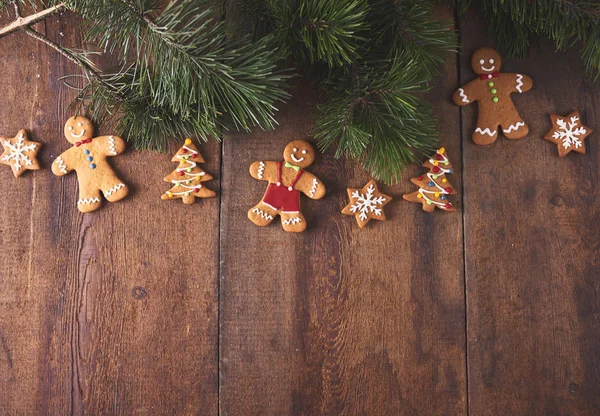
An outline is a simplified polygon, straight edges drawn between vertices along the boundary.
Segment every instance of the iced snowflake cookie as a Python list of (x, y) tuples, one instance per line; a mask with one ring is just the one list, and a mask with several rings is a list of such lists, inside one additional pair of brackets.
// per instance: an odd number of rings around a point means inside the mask
[(172, 158), (172, 162), (179, 162), (177, 169), (163, 179), (172, 184), (172, 188), (161, 196), (161, 200), (167, 200), (181, 198), (185, 204), (193, 204), (196, 198), (215, 197), (215, 192), (203, 186), (201, 183), (212, 179), (212, 176), (200, 169), (197, 165), (205, 162), (197, 147), (193, 143), (191, 139), (187, 138), (184, 144)]
[(40, 168), (36, 158), (38, 152), (42, 145), (37, 142), (30, 141), (29, 142), (27, 132), (22, 128), (14, 138), (10, 138), (0, 137), (0, 142), (4, 148), (4, 152), (0, 158), (0, 162), (4, 164), (9, 165), (12, 169), (14, 176), (18, 177), (23, 174), (26, 170), (39, 170)]
[(453, 195), (457, 193), (455, 189), (451, 186), (446, 177), (446, 174), (453, 174), (453, 169), (445, 153), (445, 149), (443, 147), (438, 150), (436, 154), (424, 162), (422, 166), (430, 170), (427, 174), (415, 178), (411, 178), (411, 182), (419, 187), (418, 191), (402, 195), (404, 199), (411, 202), (417, 202), (422, 203), (423, 210), (429, 212), (433, 212), (436, 207), (445, 211), (456, 211), (454, 206), (447, 199), (448, 195)]
[(525, 137), (530, 130), (517, 111), (510, 96), (513, 93), (522, 93), (530, 90), (533, 85), (532, 79), (528, 76), (516, 73), (500, 73), (501, 58), (497, 51), (491, 48), (483, 47), (474, 52), (471, 61), (472, 68), (479, 77), (464, 85), (455, 92), (453, 96), (454, 103), (459, 106), (465, 106), (478, 101), (478, 117), (475, 130), (471, 138), (476, 144), (483, 145), (491, 144), (497, 139), (499, 126), (507, 139), (519, 139)]
[(269, 185), (261, 201), (247, 212), (249, 219), (258, 226), (265, 226), (271, 223), (277, 215), (280, 215), (284, 230), (290, 232), (303, 232), (306, 228), (306, 222), (300, 208), (300, 194), (303, 193), (311, 199), (320, 199), (326, 194), (325, 186), (316, 176), (304, 170), (312, 164), (315, 158), (315, 153), (311, 144), (303, 140), (296, 140), (288, 144), (284, 151), (284, 162), (266, 161), (256, 161), (250, 167), (250, 175), (256, 179), (268, 181)]
[(107, 162), (107, 157), (118, 155), (125, 150), (125, 142), (122, 138), (110, 135), (93, 138), (94, 128), (90, 120), (81, 116), (69, 118), (64, 127), (65, 137), (73, 146), (56, 158), (52, 165), (52, 172), (58, 176), (63, 176), (74, 170), (77, 174), (79, 185), (79, 199), (77, 203), (78, 209), (84, 213), (93, 211), (101, 207), (101, 193), (108, 201), (113, 202), (123, 199), (128, 193), (128, 186), (118, 178)]
[(371, 180), (362, 188), (348, 188), (347, 191), (350, 200), (349, 204), (340, 212), (347, 215), (354, 215), (360, 228), (364, 228), (371, 219), (386, 221), (386, 216), (382, 208), (393, 199), (389, 196), (384, 194), (379, 191), (375, 180)]
[(585, 145), (584, 140), (588, 135), (592, 133), (592, 129), (582, 124), (579, 111), (574, 111), (565, 117), (552, 113), (551, 118), (553, 125), (552, 129), (544, 136), (545, 139), (556, 144), (558, 148), (559, 157), (563, 157), (572, 151), (585, 154)]

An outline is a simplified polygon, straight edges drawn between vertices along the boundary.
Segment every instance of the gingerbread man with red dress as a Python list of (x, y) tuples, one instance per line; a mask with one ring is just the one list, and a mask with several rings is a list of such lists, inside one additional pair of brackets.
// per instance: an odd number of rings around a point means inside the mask
[(258, 226), (265, 226), (271, 223), (277, 215), (280, 215), (284, 230), (290, 232), (303, 232), (306, 228), (306, 221), (301, 211), (300, 204), (300, 196), (302, 192), (311, 199), (320, 199), (325, 195), (326, 189), (322, 182), (314, 175), (304, 170), (313, 163), (315, 156), (314, 148), (307, 142), (303, 140), (295, 140), (288, 144), (284, 151), (284, 162), (266, 161), (258, 161), (253, 163), (250, 168), (250, 173), (253, 178), (270, 182), (261, 201), (247, 212), (249, 219)]
[(493, 143), (496, 139), (500, 128), (507, 139), (519, 139), (525, 137), (529, 131), (528, 127), (517, 111), (510, 96), (513, 93), (522, 93), (530, 90), (533, 85), (532, 79), (528, 76), (516, 73), (500, 73), (501, 58), (497, 51), (491, 48), (483, 47), (474, 52), (471, 61), (472, 68), (479, 77), (464, 85), (454, 93), (453, 100), (456, 105), (465, 106), (478, 101), (478, 117), (476, 129), (471, 138), (476, 144), (485, 145)]

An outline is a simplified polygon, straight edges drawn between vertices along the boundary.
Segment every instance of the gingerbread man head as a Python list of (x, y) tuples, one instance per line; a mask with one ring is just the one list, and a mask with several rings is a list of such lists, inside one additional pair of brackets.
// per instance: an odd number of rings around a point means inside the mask
[(303, 169), (306, 168), (312, 164), (315, 158), (315, 153), (313, 148), (311, 144), (306, 141), (302, 140), (296, 140), (289, 143), (284, 150), (284, 160), (290, 164), (297, 166)]
[(88, 118), (81, 116), (76, 116), (68, 119), (65, 125), (64, 129), (64, 133), (66, 138), (70, 143), (74, 144), (88, 138), (93, 138), (94, 132), (94, 128), (91, 122)]
[(499, 72), (501, 65), (501, 58), (498, 52), (492, 48), (486, 47), (482, 47), (475, 51), (472, 57), (471, 62), (472, 67), (474, 71), (477, 75), (486, 75), (494, 73)]

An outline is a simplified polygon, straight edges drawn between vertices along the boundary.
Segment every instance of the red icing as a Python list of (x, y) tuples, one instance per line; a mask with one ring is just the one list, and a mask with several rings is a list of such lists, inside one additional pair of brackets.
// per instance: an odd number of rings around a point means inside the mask
[(438, 153), (436, 156), (436, 159), (439, 160), (443, 160), (443, 156), (442, 155)]
[(200, 189), (201, 188), (195, 188), (194, 191), (196, 193), (198, 193)]
[(445, 208), (449, 208), (448, 209), (452, 207), (452, 204), (448, 203), (445, 205)]
[(422, 178), (424, 177), (421, 176), (417, 177), (418, 182), (419, 181), (422, 181), (424, 179)]
[(183, 177), (184, 173), (183, 171), (179, 171), (178, 173), (181, 177), (182, 175)]
[(183, 148), (181, 150), (182, 153), (187, 153), (187, 149)]
[(452, 188), (448, 187), (449, 188), (445, 188), (445, 191), (449, 193), (450, 193), (454, 190)]
[(435, 174), (436, 173), (440, 172), (440, 168), (438, 166), (434, 166), (432, 170)]

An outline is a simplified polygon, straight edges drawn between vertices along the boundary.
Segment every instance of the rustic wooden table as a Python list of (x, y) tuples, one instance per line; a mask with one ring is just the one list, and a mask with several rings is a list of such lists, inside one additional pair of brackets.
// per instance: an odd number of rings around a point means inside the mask
[[(600, 86), (588, 80), (576, 51), (556, 54), (549, 43), (531, 51), (528, 61), (506, 60), (502, 70), (526, 73), (536, 81), (533, 91), (514, 98), (532, 130), (528, 138), (513, 142), (502, 138), (484, 148), (471, 143), (476, 111), (473, 105), (461, 111), (450, 103), (451, 91), (473, 77), (468, 58), (478, 46), (496, 44), (482, 22), (470, 15), (458, 22), (463, 55), (449, 57), (444, 74), (429, 96), (438, 114), (442, 140), (455, 167), (459, 213), (423, 213), (419, 205), (402, 201), (401, 194), (414, 190), (408, 179), (422, 171), (418, 166), (410, 167), (399, 184), (381, 188), (396, 199), (386, 207), (389, 220), (360, 230), (352, 217), (341, 216), (348, 186), (362, 186), (369, 178), (359, 166), (322, 154), (313, 170), (329, 186), (327, 198), (303, 204), (311, 227), (301, 235), (286, 234), (277, 223), (267, 228), (255, 227), (245, 214), (261, 197), (266, 185), (249, 177), (248, 165), (256, 159), (279, 159), (287, 141), (308, 136), (317, 98), (316, 87), (303, 80), (294, 89), (294, 100), (280, 108), (278, 131), (229, 135), (222, 145), (212, 142), (201, 146), (218, 197), (187, 206), (159, 199), (168, 186), (161, 179), (173, 169), (169, 154), (129, 151), (111, 161), (134, 191), (128, 199), (83, 216), (76, 210), (77, 182), (74, 174), (59, 179), (49, 172), (51, 161), (69, 146), (62, 132), (73, 93), (57, 78), (78, 71), (59, 55), (21, 33), (0, 40), (0, 134), (13, 135), (21, 128), (29, 129), (33, 140), (43, 142), (42, 169), (15, 179), (7, 165), (0, 169), (0, 415), (120, 414), (329, 415), (462, 415), (587, 415), (600, 413), (600, 245), (599, 190), (600, 120), (595, 111), (599, 106)], [(556, 147), (541, 138), (550, 127), (549, 113), (565, 113), (579, 108), (587, 125), (597, 130), (587, 139), (588, 152), (558, 159)], [(69, 15), (60, 15), (37, 26), (59, 43), (72, 46), (81, 41)]]

